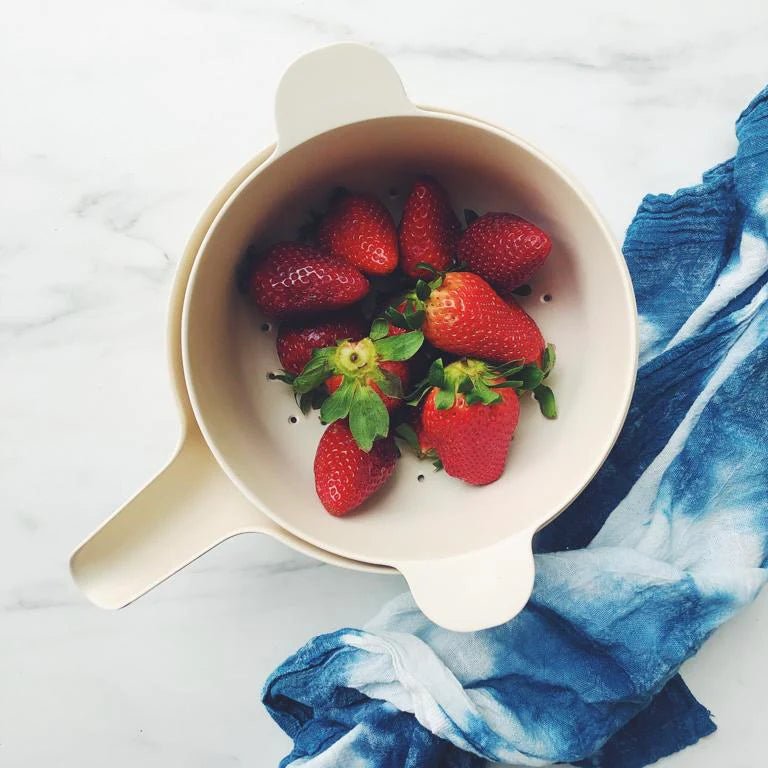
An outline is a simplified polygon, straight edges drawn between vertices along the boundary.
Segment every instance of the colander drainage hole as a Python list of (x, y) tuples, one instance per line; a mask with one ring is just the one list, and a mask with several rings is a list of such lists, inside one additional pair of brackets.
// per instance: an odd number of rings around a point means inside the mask
[(296, 416), (290, 416), (289, 418), (289, 422), (292, 424), (296, 424), (298, 420)]
[(548, 293), (546, 293), (542, 295), (541, 300), (542, 302), (547, 303), (551, 302), (552, 300), (552, 295)]
[(419, 474), (416, 479), (418, 483), (424, 482), (425, 478), (425, 477), (423, 474)]
[(271, 372), (271, 371), (267, 373), (267, 379), (270, 380), (275, 380), (277, 379), (277, 375), (275, 372)]
[(266, 322), (261, 325), (261, 331), (266, 333), (270, 331), (271, 329), (271, 324), (267, 322)]

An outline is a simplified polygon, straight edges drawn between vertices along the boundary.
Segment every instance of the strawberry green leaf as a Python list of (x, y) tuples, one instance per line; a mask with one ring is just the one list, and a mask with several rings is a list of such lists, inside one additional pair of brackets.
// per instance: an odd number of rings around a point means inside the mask
[(502, 399), (501, 394), (488, 390), (487, 392), (481, 391), (481, 396), (485, 405), (491, 405), (501, 401)]
[(410, 327), (404, 314), (395, 308), (393, 307), (389, 307), (384, 314), (391, 324), (410, 331)]
[(552, 370), (556, 361), (556, 354), (554, 344), (548, 344), (545, 349), (542, 356), (542, 367), (544, 375), (545, 379)]
[(532, 293), (532, 289), (530, 285), (526, 284), (518, 286), (510, 292), (518, 296), (524, 296), (522, 297), (528, 296)]
[(395, 374), (390, 371), (380, 369), (381, 378), (377, 382), (380, 389), (384, 394), (394, 398), (402, 398), (403, 396), (402, 380)]
[(312, 356), (300, 374), (296, 378), (293, 383), (294, 389), (297, 393), (302, 394), (306, 393), (322, 384), (331, 373), (329, 362), (330, 356), (336, 351), (334, 346), (315, 350)]
[(426, 312), (423, 310), (415, 310), (407, 316), (407, 321), (413, 330), (417, 330), (421, 329), (426, 318)]
[(306, 415), (312, 410), (320, 410), (323, 403), (329, 396), (325, 388), (322, 387), (302, 394), (295, 393), (296, 401), (302, 412)]
[(419, 279), (416, 284), (415, 289), (416, 296), (422, 301), (426, 301), (429, 297), (431, 293), (431, 289), (429, 284), (423, 280)]
[(470, 209), (464, 209), (464, 217), (467, 227), (474, 221), (480, 217), (474, 210)]
[(416, 330), (420, 329), (422, 326), (426, 317), (426, 312), (422, 309), (416, 309), (411, 301), (409, 301), (406, 306), (404, 316), (406, 322), (409, 329)]
[(444, 386), (445, 379), (444, 370), (444, 365), (442, 359), (439, 358), (434, 360), (429, 369), (427, 379), (429, 385), (440, 388)]
[(515, 376), (523, 382), (523, 388), (530, 390), (535, 390), (541, 383), (544, 377), (544, 372), (536, 365), (531, 364), (526, 366), (521, 370)]
[(517, 374), (523, 370), (524, 365), (515, 365), (507, 367), (496, 370), (497, 375), (508, 378)]
[(436, 392), (434, 402), (437, 410), (446, 410), (452, 408), (455, 402), (455, 393), (452, 389), (448, 390), (441, 389)]
[(444, 467), (443, 462), (439, 459), (438, 459), (433, 462), (434, 471), (437, 472), (442, 471)]
[(551, 419), (557, 418), (557, 407), (554, 394), (550, 387), (540, 384), (534, 391), (534, 396), (539, 404), (541, 412), (546, 418)]
[(424, 337), (422, 331), (410, 331), (408, 333), (392, 336), (377, 340), (374, 342), (377, 353), (380, 359), (387, 361), (400, 361), (409, 359), (416, 353), (423, 343)]
[(374, 341), (385, 337), (388, 335), (389, 325), (388, 321), (382, 317), (377, 317), (373, 322), (369, 336)]
[(340, 387), (335, 391), (324, 401), (320, 410), (320, 415), (322, 423), (329, 424), (347, 417), (358, 386), (354, 380), (345, 378)]
[(471, 405), (477, 404), (490, 405), (500, 401), (502, 399), (500, 394), (492, 390), (482, 382), (478, 380), (475, 384), (474, 389), (468, 393), (465, 397), (466, 402)]
[(413, 392), (409, 394), (406, 404), (410, 406), (417, 406), (425, 396), (429, 392), (431, 388), (426, 381), (423, 381), (415, 388)]
[(436, 276), (440, 274), (438, 270), (430, 264), (425, 262), (418, 262), (415, 268), (421, 270), (429, 272), (431, 275)]
[(357, 387), (349, 411), (349, 424), (350, 430), (358, 446), (365, 452), (370, 452), (376, 437), (387, 437), (389, 425), (389, 415), (379, 395), (368, 387)]
[(495, 369), (500, 375), (504, 376), (508, 376), (514, 374), (523, 369), (524, 365), (520, 359), (516, 361), (512, 361), (501, 366), (497, 366)]
[(320, 387), (307, 394), (311, 397), (311, 408), (314, 410), (319, 410), (324, 402), (329, 396), (327, 391), (324, 387)]
[(408, 406), (415, 407), (421, 402), (429, 391), (429, 389), (424, 389), (417, 394), (412, 396), (407, 400), (405, 401)]
[(489, 386), (493, 389), (507, 388), (522, 389), (524, 386), (524, 382), (519, 380), (507, 380), (505, 381), (496, 383)]
[(406, 423), (401, 423), (396, 429), (396, 434), (405, 441), (412, 450), (418, 454), (421, 454), (421, 447), (416, 433), (412, 426)]
[(295, 382), (296, 376), (292, 374), (285, 372), (270, 374), (270, 378), (273, 380), (277, 380), (285, 383), (291, 385)]
[(465, 375), (458, 384), (457, 391), (464, 394), (471, 392), (474, 388), (474, 384), (471, 378)]

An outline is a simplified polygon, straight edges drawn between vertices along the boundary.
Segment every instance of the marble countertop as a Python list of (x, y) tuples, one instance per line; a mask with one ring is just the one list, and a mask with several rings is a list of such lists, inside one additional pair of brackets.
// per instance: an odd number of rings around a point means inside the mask
[[(165, 310), (175, 264), (202, 209), (235, 169), (273, 139), (272, 96), (281, 71), (302, 51), (343, 38), (372, 43), (392, 58), (414, 100), (463, 110), (510, 127), (547, 151), (582, 180), (620, 238), (643, 193), (685, 186), (734, 150), (733, 121), (768, 78), (765, 54), (768, 20), (764, 2), (510, 3), (459, 4), (338, 0), (324, 3), (235, 0), (137, 0), (133, 3), (16, 1), (4, 5), (0, 36), (0, 394), (0, 764), (13, 768), (137, 768), (226, 768), (276, 765), (289, 743), (260, 706), (259, 687), (275, 665), (312, 635), (344, 625), (358, 625), (405, 585), (399, 577), (364, 575), (316, 563), (264, 537), (250, 536), (228, 542), (128, 609), (112, 614), (88, 605), (69, 580), (66, 559), (75, 545), (165, 462), (177, 440), (177, 420), (165, 360)], [(663, 763), (666, 768), (751, 768), (764, 764), (763, 691), (768, 685), (764, 637), (768, 626), (768, 595), (715, 635), (684, 672), (691, 687), (714, 712), (721, 730), (697, 746)]]

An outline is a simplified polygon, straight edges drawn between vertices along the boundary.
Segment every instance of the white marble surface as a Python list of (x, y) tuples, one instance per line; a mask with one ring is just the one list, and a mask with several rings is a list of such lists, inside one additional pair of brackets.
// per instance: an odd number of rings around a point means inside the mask
[[(764, 2), (530, 3), (307, 2), (196, 0), (126, 2), (6, 0), (0, 9), (0, 496), (0, 765), (10, 768), (225, 768), (275, 765), (289, 744), (259, 705), (259, 688), (272, 667), (314, 633), (364, 621), (382, 601), (404, 587), (398, 577), (367, 576), (319, 565), (261, 537), (229, 542), (124, 612), (106, 613), (87, 605), (70, 582), (66, 566), (69, 550), (162, 464), (175, 445), (177, 424), (165, 364), (164, 313), (175, 264), (200, 211), (230, 174), (272, 138), (272, 92), (283, 68), (305, 49), (343, 38), (373, 43), (392, 58), (415, 100), (464, 110), (510, 127), (545, 149), (582, 179), (620, 237), (643, 193), (683, 186), (734, 150), (733, 119), (768, 78), (765, 54), (768, 20)], [(768, 595), (716, 635), (686, 670), (688, 683), (716, 713), (720, 731), (664, 766), (750, 768), (765, 765), (762, 691), (768, 684), (764, 637), (768, 624)]]

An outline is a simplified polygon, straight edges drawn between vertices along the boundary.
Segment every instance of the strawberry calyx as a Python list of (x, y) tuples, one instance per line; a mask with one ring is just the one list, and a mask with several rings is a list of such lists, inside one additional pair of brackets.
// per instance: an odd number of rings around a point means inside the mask
[(347, 418), (351, 432), (361, 450), (369, 452), (377, 438), (388, 436), (390, 417), (380, 393), (392, 398), (403, 398), (403, 387), (399, 378), (381, 366), (382, 361), (408, 361), (418, 350), (425, 340), (421, 331), (412, 331), (394, 336), (387, 336), (388, 323), (382, 318), (377, 318), (372, 327), (370, 335), (357, 341), (345, 340), (334, 346), (316, 349), (304, 369), (292, 382), (294, 392), (301, 397), (318, 390), (330, 377), (341, 377), (341, 382), (320, 406), (321, 421), (326, 424)]
[(463, 359), (445, 366), (441, 358), (434, 360), (426, 376), (408, 397), (407, 404), (416, 407), (431, 389), (437, 388), (434, 402), (437, 410), (445, 410), (453, 407), (459, 395), (469, 405), (481, 404), (489, 406), (499, 402), (502, 398), (497, 390), (504, 388), (514, 388), (520, 396), (525, 392), (532, 392), (545, 418), (554, 419), (557, 415), (555, 396), (551, 388), (543, 383), (552, 371), (556, 359), (554, 345), (548, 344), (542, 356), (542, 365), (525, 364), (521, 361), (514, 361), (501, 365), (495, 365), (476, 359)]
[(511, 364), (508, 371), (501, 370), (479, 360), (471, 359), (462, 359), (443, 368), (442, 359), (434, 362), (428, 375), (432, 385), (438, 389), (435, 395), (435, 406), (437, 410), (446, 410), (453, 407), (460, 394), (468, 405), (480, 404), (489, 406), (502, 401), (502, 396), (493, 390), (502, 384), (517, 389), (522, 388), (524, 382), (507, 378), (521, 370), (523, 366), (516, 363)]
[(542, 375), (541, 381), (532, 389), (533, 395), (540, 407), (541, 412), (546, 418), (551, 419), (557, 418), (557, 406), (554, 393), (550, 387), (543, 383), (548, 377), (554, 367), (556, 360), (556, 354), (554, 344), (547, 344), (542, 354), (542, 363), (541, 367)]
[(440, 287), (444, 279), (446, 273), (439, 272), (430, 265), (420, 261), (415, 268), (431, 271), (434, 276), (429, 282), (422, 279), (417, 280), (415, 287), (404, 295), (396, 306), (389, 306), (384, 313), (386, 320), (394, 326), (408, 330), (417, 330), (421, 328), (426, 318), (426, 303), (432, 292)]

